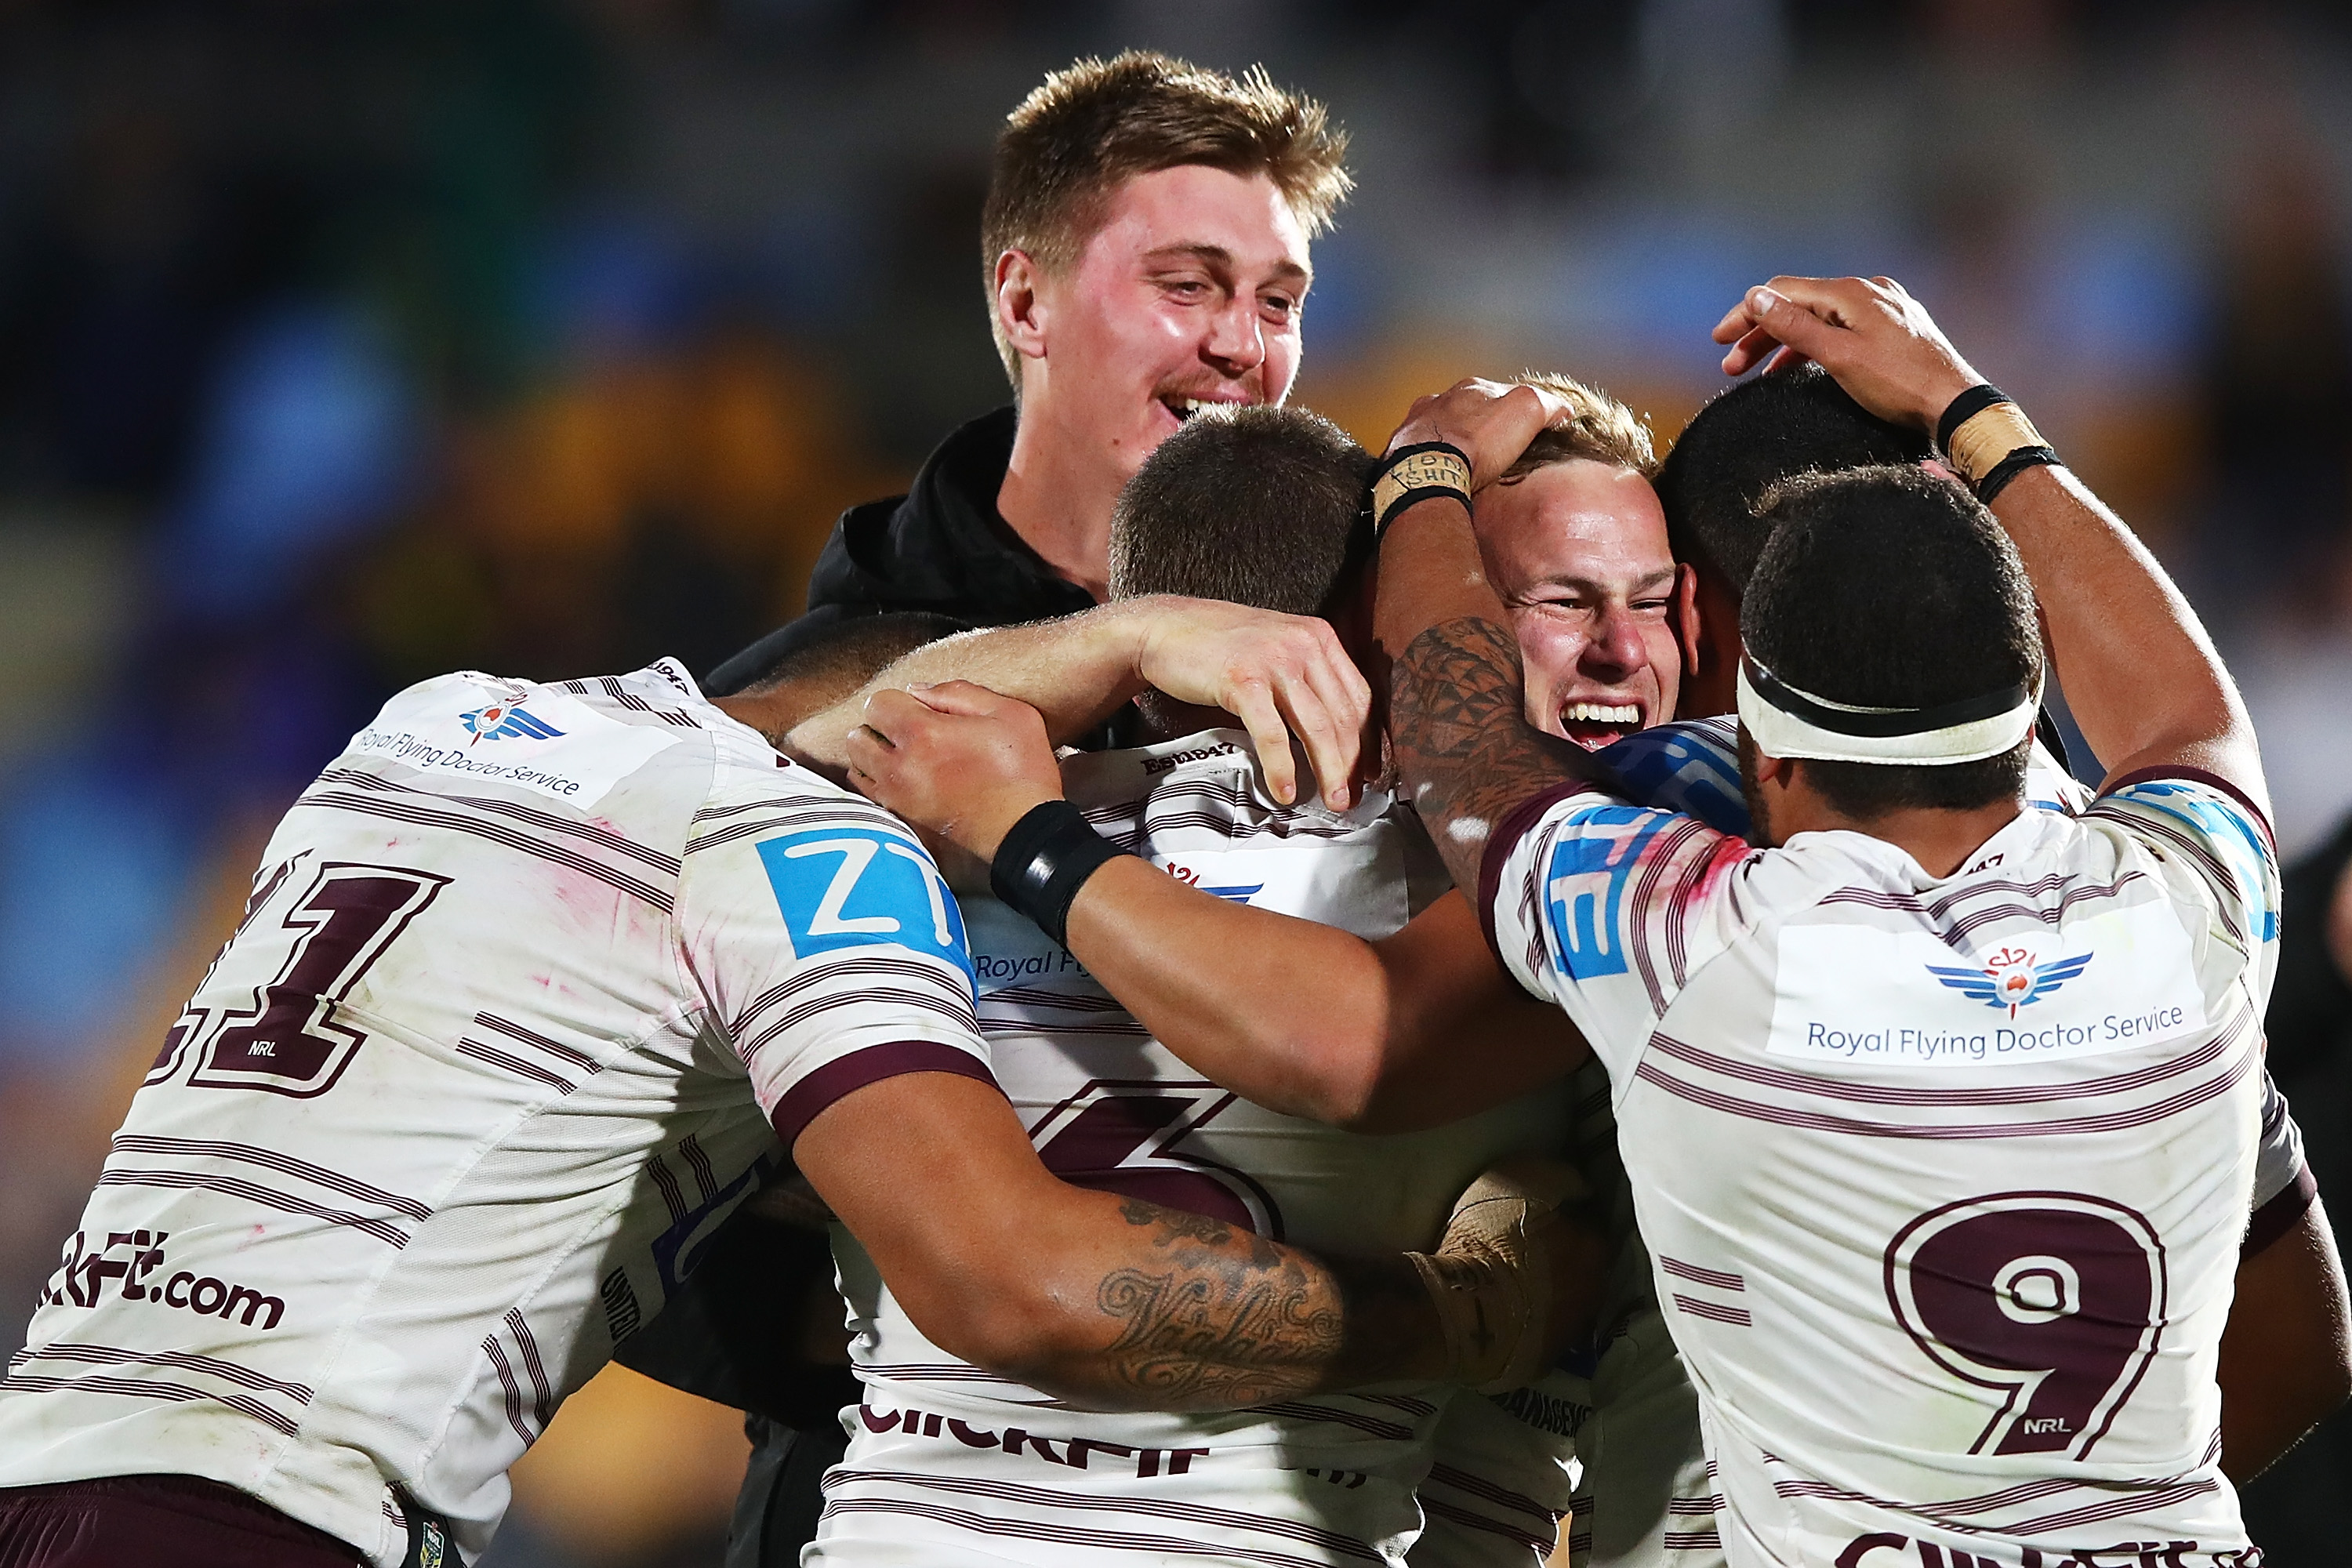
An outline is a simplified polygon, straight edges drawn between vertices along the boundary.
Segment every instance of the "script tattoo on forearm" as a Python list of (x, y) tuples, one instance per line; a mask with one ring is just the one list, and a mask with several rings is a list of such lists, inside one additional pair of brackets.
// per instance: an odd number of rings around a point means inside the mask
[(1593, 775), (1580, 750), (1536, 730), (1524, 718), (1522, 668), (1516, 640), (1507, 627), (1484, 618), (1464, 617), (1431, 627), (1413, 639), (1393, 664), (1391, 726), (1394, 762), (1410, 800), (1427, 826), (1458, 887), (1475, 899), (1481, 862), (1490, 836), (1505, 816), (1549, 785)]
[(1152, 1246), (1166, 1258), (1167, 1268), (1122, 1268), (1103, 1278), (1097, 1294), (1100, 1310), (1123, 1325), (1108, 1355), (1114, 1375), (1139, 1408), (1201, 1411), (1241, 1408), (1323, 1389), (1377, 1380), (1400, 1344), (1430, 1328), (1414, 1322), (1415, 1308), (1427, 1314), (1426, 1299), (1403, 1259), (1326, 1264), (1212, 1219), (1129, 1199), (1119, 1211), (1129, 1225), (1153, 1230)]

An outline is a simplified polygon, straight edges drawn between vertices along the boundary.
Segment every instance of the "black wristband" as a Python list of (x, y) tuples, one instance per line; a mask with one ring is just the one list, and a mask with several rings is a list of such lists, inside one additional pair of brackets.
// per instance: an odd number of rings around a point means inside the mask
[(1988, 382), (1970, 387), (1954, 398), (1938, 421), (1934, 434), (1937, 451), (1949, 457), (1951, 440), (1963, 424), (1987, 408), (2007, 404), (2013, 404), (2014, 400)]
[[(1466, 508), (1470, 503), (1468, 485), (1473, 471), (1465, 453), (1449, 442), (1436, 441), (1412, 444), (1387, 454), (1375, 468), (1370, 487), (1373, 542), (1376, 547), (1395, 515), (1422, 500), (1440, 497), (1456, 499)], [(1458, 482), (1449, 471), (1458, 467)]]
[(2060, 459), (2053, 448), (2045, 445), (2019, 448), (2010, 453), (1975, 488), (1976, 496), (1983, 505), (1990, 507), (2000, 492), (2021, 473), (2032, 467), (2060, 465)]
[(991, 865), (991, 887), (998, 900), (1032, 921), (1057, 944), (1066, 946), (1066, 921), (1071, 905), (1083, 884), (1108, 860), (1131, 852), (1104, 838), (1088, 824), (1081, 809), (1066, 800), (1051, 800), (1032, 808), (1007, 831)]

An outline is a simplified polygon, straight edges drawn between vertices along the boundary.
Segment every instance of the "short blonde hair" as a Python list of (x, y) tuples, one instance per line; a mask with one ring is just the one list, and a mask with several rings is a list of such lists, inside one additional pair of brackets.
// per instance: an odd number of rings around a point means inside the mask
[(1018, 363), (993, 310), (995, 263), (1008, 250), (1022, 250), (1050, 272), (1073, 264), (1098, 227), (1112, 192), (1132, 176), (1194, 163), (1271, 179), (1311, 237), (1324, 231), (1353, 184), (1341, 162), (1348, 142), (1320, 102), (1276, 86), (1262, 67), (1253, 67), (1238, 79), (1158, 53), (1129, 50), (1108, 61), (1088, 57), (1048, 76), (1009, 116), (998, 138), (982, 220), (983, 283), (992, 301), (991, 326), (1008, 375), (1018, 390)]
[(1518, 384), (1542, 388), (1564, 398), (1574, 411), (1571, 422), (1538, 432), (1523, 454), (1496, 482), (1511, 483), (1540, 468), (1580, 458), (1633, 469), (1646, 479), (1654, 479), (1659, 466), (1649, 428), (1630, 408), (1602, 391), (1561, 374), (1526, 371), (1517, 380)]

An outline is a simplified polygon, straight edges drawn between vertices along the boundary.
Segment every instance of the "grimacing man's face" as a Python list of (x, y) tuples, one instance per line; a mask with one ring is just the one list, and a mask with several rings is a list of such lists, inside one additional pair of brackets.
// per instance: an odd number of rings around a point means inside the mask
[(1687, 597), (1687, 571), (1672, 559), (1662, 510), (1648, 481), (1631, 468), (1574, 458), (1486, 489), (1476, 500), (1477, 531), (1489, 579), (1509, 613), (1525, 668), (1526, 718), (1536, 728), (1592, 750), (1673, 717), (1682, 676), (1680, 621)]

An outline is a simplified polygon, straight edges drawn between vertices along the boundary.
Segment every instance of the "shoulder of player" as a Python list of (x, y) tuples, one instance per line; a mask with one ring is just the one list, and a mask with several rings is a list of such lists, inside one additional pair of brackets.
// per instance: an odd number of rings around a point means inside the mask
[(1168, 819), (1171, 826), (1241, 827), (1251, 835), (1271, 830), (1278, 837), (1329, 838), (1370, 829), (1395, 814), (1393, 795), (1384, 788), (1367, 791), (1363, 799), (1345, 812), (1332, 812), (1314, 799), (1285, 805), (1276, 801), (1267, 787), (1250, 737), (1244, 730), (1220, 727), (1148, 745), (1067, 754), (1062, 763), (1066, 795), (1103, 826), (1132, 820), (1149, 809), (1155, 821)]
[(1696, 816), (1666, 806), (1631, 801), (1591, 781), (1563, 783), (1536, 795), (1507, 814), (1496, 826), (1487, 852), (1490, 861), (1516, 856), (1547, 842), (1555, 848), (1572, 839), (1610, 841), (1609, 865), (1630, 868), (1635, 861), (1663, 855), (1703, 854), (1745, 861), (1762, 854), (1741, 838), (1711, 826)]
[(673, 660), (630, 674), (541, 682), (467, 670), (421, 680), (393, 697), (351, 740), (304, 795), (310, 804), (354, 788), (384, 797), (429, 796), (453, 807), (523, 819), (576, 836), (616, 828), (644, 844), (666, 840), (665, 821), (679, 827), (707, 784), (713, 722), (726, 722)]
[(2240, 840), (2274, 864), (2276, 860), (2275, 834), (2267, 813), (2233, 783), (2212, 773), (2183, 764), (2142, 769), (2105, 782), (2085, 809), (2085, 815), (2099, 816), (2103, 808), (2124, 808), (2135, 821), (2144, 821), (2150, 816), (2171, 818), (2188, 828), (2208, 835), (2217, 833)]
[(1068, 798), (1083, 805), (1133, 804), (1167, 786), (1181, 787), (1199, 778), (1255, 777), (1255, 757), (1244, 731), (1218, 728), (1146, 745), (1068, 752), (1061, 761), (1064, 786)]
[(688, 858), (739, 843), (835, 826), (883, 832), (917, 845), (918, 837), (904, 823), (883, 808), (760, 743), (756, 750), (732, 738), (720, 740), (708, 791), (691, 817), (684, 847)]

